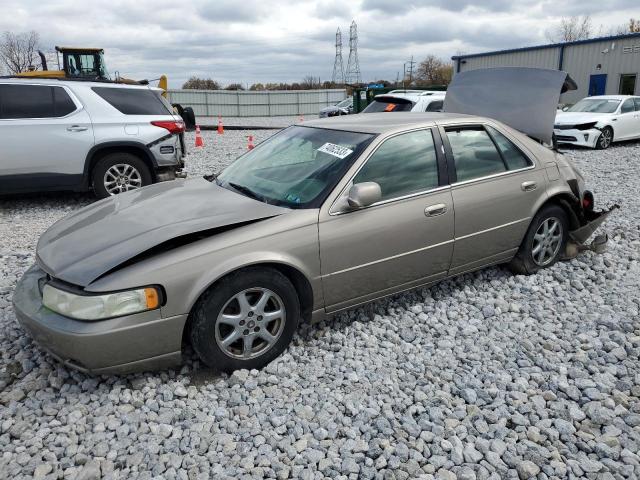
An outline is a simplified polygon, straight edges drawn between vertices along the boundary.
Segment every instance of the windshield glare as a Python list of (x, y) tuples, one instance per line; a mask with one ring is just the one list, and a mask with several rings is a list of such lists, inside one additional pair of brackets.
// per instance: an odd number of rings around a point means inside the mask
[(567, 110), (567, 111), (572, 112), (606, 113), (611, 113), (615, 112), (620, 102), (619, 100), (607, 99), (590, 99), (586, 98), (581, 100)]
[(217, 181), (221, 186), (268, 203), (293, 208), (317, 208), (353, 162), (375, 136), (370, 134), (299, 126), (292, 126), (280, 132), (239, 158), (218, 176)]

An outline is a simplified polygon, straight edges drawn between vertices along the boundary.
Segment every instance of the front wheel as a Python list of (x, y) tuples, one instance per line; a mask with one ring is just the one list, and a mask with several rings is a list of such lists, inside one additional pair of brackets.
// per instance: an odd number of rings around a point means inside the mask
[(606, 127), (602, 129), (601, 133), (596, 142), (596, 149), (603, 150), (608, 148), (611, 144), (613, 140), (613, 131), (611, 127)]
[(204, 293), (192, 310), (190, 337), (193, 348), (204, 363), (217, 370), (228, 372), (239, 369), (250, 369), (263, 367), (283, 352), (291, 341), (297, 328), (300, 312), (299, 300), (295, 289), (287, 277), (275, 270), (266, 268), (252, 267), (237, 271), (224, 278)]
[(565, 249), (568, 236), (568, 222), (567, 215), (563, 209), (556, 205), (548, 205), (540, 210), (534, 217), (518, 252), (509, 265), (510, 269), (515, 273), (522, 274), (533, 274), (540, 270), (551, 266), (560, 258)]

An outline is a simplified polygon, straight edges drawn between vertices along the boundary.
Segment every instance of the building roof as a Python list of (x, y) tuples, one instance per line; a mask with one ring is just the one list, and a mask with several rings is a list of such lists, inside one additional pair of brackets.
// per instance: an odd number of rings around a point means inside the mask
[(620, 40), (630, 38), (640, 38), (640, 32), (619, 35), (600, 37), (574, 41), (548, 44), (510, 49), (471, 54), (457, 55), (450, 57), (454, 60), (497, 55), (535, 50), (561, 47), (600, 42), (607, 41)]

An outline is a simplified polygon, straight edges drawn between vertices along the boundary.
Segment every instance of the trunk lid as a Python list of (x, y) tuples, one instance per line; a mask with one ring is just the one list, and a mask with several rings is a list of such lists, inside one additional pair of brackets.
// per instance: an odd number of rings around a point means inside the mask
[(473, 70), (456, 74), (448, 88), (444, 104), (444, 112), (478, 115), (498, 120), (537, 140), (550, 144), (552, 140), (554, 122), (561, 93), (578, 88), (575, 83), (564, 71), (522, 67), (503, 67)]

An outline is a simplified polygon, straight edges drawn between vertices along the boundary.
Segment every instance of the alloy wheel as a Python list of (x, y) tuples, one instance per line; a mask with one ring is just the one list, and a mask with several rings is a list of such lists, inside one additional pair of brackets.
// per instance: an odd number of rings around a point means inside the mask
[(132, 165), (122, 163), (124, 164), (116, 164), (107, 169), (103, 177), (104, 186), (109, 195), (114, 195), (139, 188), (142, 186), (142, 177), (139, 171)]
[(605, 128), (601, 133), (599, 140), (600, 146), (603, 150), (604, 149), (608, 148), (610, 145), (612, 140), (612, 136), (611, 131), (607, 128)]
[(557, 255), (561, 247), (563, 236), (563, 229), (562, 224), (558, 218), (554, 217), (549, 217), (542, 222), (535, 233), (533, 240), (532, 257), (534, 262), (539, 266), (543, 267), (551, 263)]
[(280, 337), (284, 329), (286, 321), (286, 313), (283, 301), (277, 294), (266, 288), (257, 287), (241, 291), (227, 301), (218, 315), (215, 327), (215, 339), (218, 346), (224, 353), (232, 358), (246, 360), (261, 356), (273, 347)]

